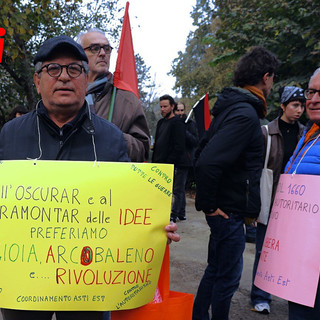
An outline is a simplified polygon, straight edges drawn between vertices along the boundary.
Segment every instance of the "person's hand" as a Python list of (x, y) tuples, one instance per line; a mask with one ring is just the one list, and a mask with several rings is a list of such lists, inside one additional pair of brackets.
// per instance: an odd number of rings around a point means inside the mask
[(229, 219), (229, 216), (224, 212), (220, 209), (218, 208), (217, 210), (211, 213), (206, 213), (207, 216), (215, 216), (219, 215), (226, 219)]
[(176, 232), (178, 228), (176, 224), (171, 221), (170, 224), (165, 226), (165, 230), (167, 233), (167, 242), (169, 245), (172, 241), (176, 242), (180, 241), (180, 235), (177, 233)]

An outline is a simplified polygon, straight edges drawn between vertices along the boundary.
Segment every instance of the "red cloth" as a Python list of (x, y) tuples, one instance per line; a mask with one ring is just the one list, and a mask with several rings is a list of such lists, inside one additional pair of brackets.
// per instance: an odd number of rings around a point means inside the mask
[(111, 318), (113, 320), (166, 320), (170, 319), (179, 320), (192, 320), (193, 299), (193, 295), (188, 293), (172, 291), (169, 289), (170, 285), (170, 259), (169, 246), (167, 245), (166, 251), (164, 257), (159, 279), (158, 284), (158, 288), (162, 298), (162, 302), (158, 303), (149, 303), (139, 308), (127, 310), (112, 311)]
[(116, 67), (114, 74), (114, 86), (119, 89), (133, 92), (137, 97), (139, 99), (138, 83), (137, 76), (133, 45), (128, 10), (129, 6), (129, 2), (127, 2), (125, 12), (120, 42), (117, 60)]
[(209, 106), (209, 97), (208, 93), (206, 93), (204, 103), (204, 120), (205, 130), (207, 130), (209, 128), (211, 121)]
[(206, 95), (201, 98), (193, 109), (194, 114), (197, 126), (198, 133), (200, 140), (204, 132), (209, 128), (211, 121), (211, 119), (209, 105), (209, 96), (207, 92)]

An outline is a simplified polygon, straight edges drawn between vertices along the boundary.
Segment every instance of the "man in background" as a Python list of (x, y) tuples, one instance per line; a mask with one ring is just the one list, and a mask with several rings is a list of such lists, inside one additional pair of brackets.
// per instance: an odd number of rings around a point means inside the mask
[(228, 320), (231, 300), (239, 285), (243, 266), (243, 252), (245, 247), (244, 222), (249, 223), (258, 217), (261, 205), (260, 196), (260, 180), (263, 164), (264, 142), (259, 119), (265, 117), (267, 110), (266, 99), (270, 92), (273, 85), (274, 77), (279, 62), (274, 55), (263, 47), (254, 47), (240, 59), (236, 67), (233, 80), (235, 87), (224, 88), (212, 110), (214, 118), (209, 129), (205, 134), (205, 140), (195, 162), (196, 190), (196, 210), (204, 212), (211, 232), (208, 253), (208, 265), (199, 286), (194, 304), (193, 315), (193, 320), (206, 320), (210, 318), (208, 312), (211, 305), (212, 320)]
[(28, 113), (28, 109), (23, 105), (19, 105), (17, 106), (13, 109), (11, 111), (8, 116), (8, 121), (9, 121), (17, 117), (19, 117), (27, 113)]
[(190, 185), (194, 180), (193, 161), (195, 150), (198, 144), (198, 140), (197, 127), (195, 122), (190, 119), (186, 122), (187, 116), (185, 113), (185, 104), (182, 102), (178, 102), (175, 107), (174, 110), (175, 115), (179, 116), (183, 122), (185, 126), (186, 142), (186, 151), (182, 158), (181, 167), (181, 203), (180, 208), (177, 214), (179, 220), (186, 220), (185, 205), (186, 207), (186, 198), (185, 194), (186, 184), (189, 176), (191, 181)]
[[(87, 94), (86, 98), (92, 110), (98, 115), (107, 120), (109, 117), (111, 98), (113, 90), (113, 74), (109, 71), (110, 63), (110, 59), (112, 48), (104, 32), (96, 28), (91, 28), (87, 32), (79, 34), (77, 40), (82, 46), (89, 60), (89, 73), (88, 78), (89, 82)], [(128, 154), (132, 162), (145, 162), (148, 158), (150, 139), (150, 132), (141, 102), (133, 93), (125, 90), (117, 89), (114, 104), (114, 108), (111, 122), (115, 124), (123, 133), (127, 146)]]
[(179, 117), (174, 115), (175, 100), (169, 95), (160, 96), (160, 106), (161, 114), (163, 118), (158, 121), (156, 129), (155, 140), (152, 158), (152, 162), (157, 163), (167, 163), (174, 164), (174, 177), (173, 190), (174, 200), (171, 212), (171, 220), (176, 223), (179, 213), (183, 204), (183, 198), (185, 186), (185, 182), (184, 178), (186, 169), (183, 165), (183, 160), (186, 150), (186, 130), (183, 122)]

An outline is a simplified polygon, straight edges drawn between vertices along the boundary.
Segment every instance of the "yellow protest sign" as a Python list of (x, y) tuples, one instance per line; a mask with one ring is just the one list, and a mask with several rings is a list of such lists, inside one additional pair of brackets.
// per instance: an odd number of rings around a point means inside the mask
[(167, 239), (164, 227), (169, 222), (172, 192), (173, 165), (138, 163), (104, 163), (61, 161), (35, 161), (5, 161), (0, 163), (0, 307), (27, 310), (112, 310), (136, 308), (151, 301), (155, 291)]

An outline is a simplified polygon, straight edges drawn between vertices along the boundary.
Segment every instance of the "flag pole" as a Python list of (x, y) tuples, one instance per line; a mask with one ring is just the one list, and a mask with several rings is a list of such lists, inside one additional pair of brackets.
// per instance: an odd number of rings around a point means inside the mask
[(113, 88), (113, 92), (112, 93), (110, 105), (108, 117), (108, 121), (111, 122), (112, 122), (112, 120), (114, 108), (115, 99), (117, 87), (116, 89), (115, 85)]
[[(185, 123), (187, 123), (189, 119), (190, 118), (193, 111), (193, 108), (192, 108), (189, 113), (185, 121)], [(198, 103), (197, 101), (196, 105)]]
[(192, 114), (194, 108), (198, 105), (199, 101), (203, 99), (206, 95), (206, 94), (202, 96), (194, 105), (190, 111), (185, 121), (185, 123), (187, 123)]

